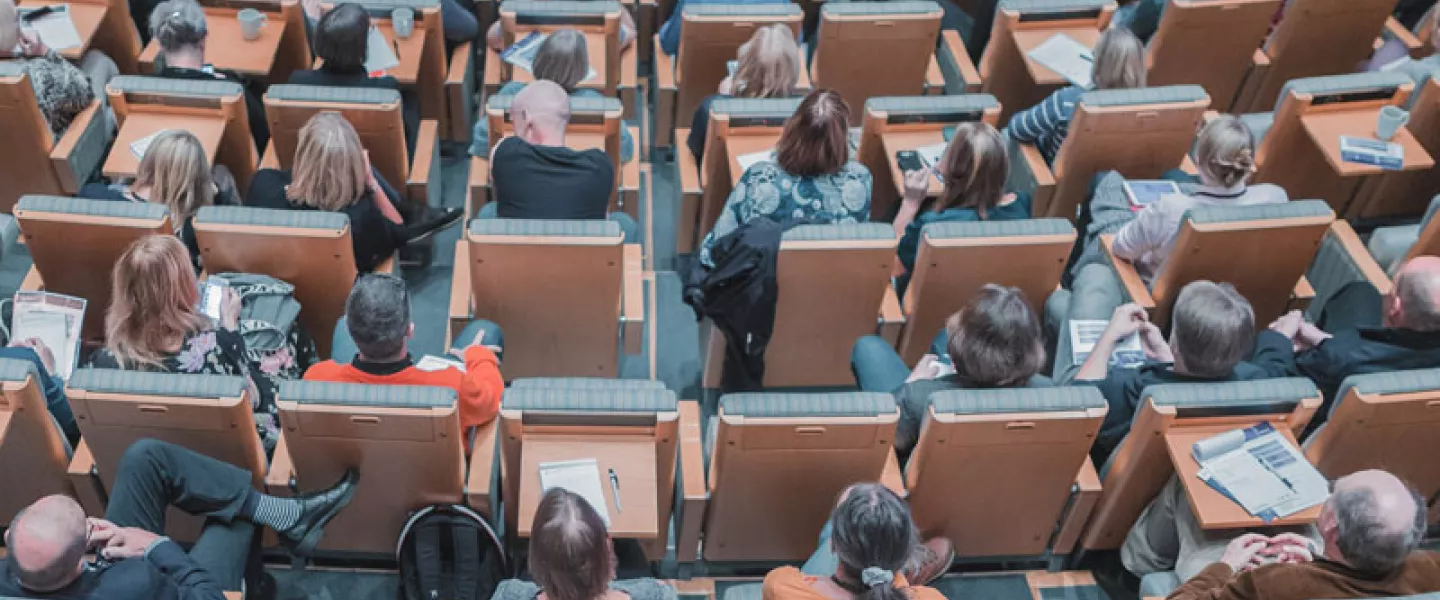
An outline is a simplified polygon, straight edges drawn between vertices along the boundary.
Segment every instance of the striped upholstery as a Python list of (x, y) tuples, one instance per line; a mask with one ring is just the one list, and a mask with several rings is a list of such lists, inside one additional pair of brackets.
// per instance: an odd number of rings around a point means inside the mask
[(854, 223), (848, 224), (799, 225), (784, 232), (782, 241), (849, 241), (894, 239), (894, 230), (889, 224), (881, 223)]
[(32, 375), (36, 374), (36, 369), (34, 363), (28, 360), (5, 358), (0, 358), (0, 381), (15, 382), (22, 382)]
[(1113, 0), (1001, 0), (998, 6), (998, 10), (1006, 10), (1024, 13), (1063, 13), (1101, 10), (1107, 5), (1114, 6)]
[(686, 3), (683, 8), (683, 17), (688, 18), (692, 17), (703, 18), (734, 17), (762, 17), (795, 16), (801, 15), (802, 11), (799, 6), (793, 3), (788, 2), (783, 4), (706, 4)]
[(678, 411), (678, 402), (674, 393), (665, 389), (575, 389), (540, 387), (512, 387), (505, 392), (502, 404), (502, 410), (607, 413), (650, 413), (673, 412)]
[(507, 0), (502, 5), (501, 10), (505, 12), (513, 12), (518, 15), (531, 16), (558, 17), (571, 17), (600, 16), (611, 13), (617, 13), (621, 11), (621, 4), (614, 0)]
[(1367, 245), (1369, 252), (1381, 268), (1388, 270), (1405, 257), (1411, 248), (1418, 240), (1421, 233), (1440, 209), (1440, 196), (1435, 196), (1431, 201), (1421, 221), (1416, 224), (1375, 228)]
[(834, 393), (740, 393), (725, 395), (720, 402), (723, 411), (727, 416), (762, 417), (869, 417), (895, 414), (897, 408), (893, 395), (873, 392), (838, 392)]
[(0, 257), (3, 257), (4, 253), (8, 251), (12, 244), (18, 239), (20, 232), (17, 220), (13, 216), (9, 215), (0, 214)]
[(472, 236), (492, 235), (511, 236), (583, 237), (623, 238), (619, 224), (610, 220), (543, 220), (521, 219), (476, 219), (471, 221), (470, 232)]
[(1440, 369), (1418, 369), (1420, 370), (1397, 371), (1349, 376), (1342, 382), (1337, 394), (1337, 399), (1330, 407), (1330, 415), (1334, 414), (1343, 399), (1354, 389), (1362, 394), (1373, 395), (1383, 395), (1440, 390)]
[(1086, 106), (1099, 107), (1109, 107), (1151, 104), (1186, 103), (1204, 100), (1208, 97), (1203, 87), (1196, 85), (1175, 85), (1148, 88), (1104, 90), (1087, 92), (1081, 96), (1080, 102)]
[[(579, 96), (573, 95), (570, 98), (570, 106), (572, 115), (585, 114), (619, 113), (623, 111), (623, 106), (618, 98), (599, 97), (584, 95)], [(488, 110), (509, 111), (516, 95), (510, 94), (494, 94), (489, 97), (486, 105)], [(562, 0), (543, 0), (542, 5), (564, 1)], [(583, 4), (588, 4), (588, 2), (579, 2)]]
[(764, 587), (762, 583), (749, 583), (729, 586), (726, 590), (723, 596), (723, 600), (762, 600)]
[(68, 388), (92, 392), (134, 394), (186, 398), (232, 398), (240, 396), (247, 387), (246, 380), (240, 376), (197, 374), (182, 374), (110, 369), (82, 368), (73, 374), (68, 384)]
[(319, 404), (359, 407), (410, 408), (444, 408), (454, 406), (457, 399), (457, 392), (452, 388), (402, 385), (378, 385), (289, 380), (283, 381), (277, 399), (305, 404)]
[(401, 102), (400, 92), (392, 89), (281, 84), (270, 86), (266, 93), (266, 97), (273, 100), (303, 102), (329, 102), (353, 104), (397, 104)]
[[(115, 132), (109, 118), (103, 113), (108, 109), (103, 109), (89, 120), (76, 138), (77, 141), (66, 158), (68, 167), (77, 182), (85, 182), (95, 178), (107, 155), (107, 151), (114, 139)], [(66, 131), (67, 136), (73, 132)]]
[[(1007, 178), (1005, 189), (1018, 194), (1023, 193), (1033, 193), (1038, 185), (1039, 177), (1023, 154), (1023, 149), (1025, 145), (1015, 140), (1013, 136), (1005, 135), (1004, 138), (1009, 159), (1010, 168)], [(1053, 177), (1046, 171), (1047, 178)]]
[(1306, 278), (1316, 293), (1307, 310), (1307, 317), (1312, 321), (1317, 320), (1322, 309), (1330, 297), (1346, 285), (1353, 282), (1366, 281), (1366, 277), (1358, 264), (1336, 236), (1328, 232), (1322, 239), (1314, 259), (1306, 271)]
[(243, 86), (238, 82), (212, 79), (203, 80), (175, 79), (154, 77), (119, 75), (109, 81), (106, 87), (126, 94), (157, 94), (206, 98), (223, 98), (237, 96), (243, 93)]
[(1156, 406), (1209, 409), (1237, 409), (1237, 414), (1248, 413), (1247, 409), (1262, 410), (1266, 415), (1276, 410), (1287, 412), (1292, 409), (1277, 407), (1306, 398), (1318, 398), (1320, 393), (1312, 381), (1302, 378), (1277, 378), (1263, 380), (1231, 382), (1162, 384), (1147, 387), (1142, 394), (1142, 404), (1146, 397), (1153, 401)]
[(922, 230), (923, 235), (931, 239), (954, 239), (990, 237), (1035, 236), (1072, 234), (1076, 231), (1069, 220), (1060, 218), (1040, 218), (1008, 221), (940, 222), (926, 224)]
[(220, 224), (331, 230), (338, 234), (343, 232), (349, 225), (349, 218), (345, 213), (324, 211), (271, 209), (231, 206), (205, 206), (198, 211), (195, 220), (196, 224)]
[(930, 399), (937, 414), (973, 415), (1036, 412), (1062, 412), (1079, 411), (1107, 407), (1106, 401), (1097, 388), (1090, 386), (1069, 387), (954, 390), (932, 393)]
[(40, 195), (27, 195), (21, 197), (15, 207), (16, 212), (28, 211), (60, 213), (121, 219), (160, 220), (168, 214), (166, 205), (154, 203), (123, 202)]
[(908, 15), (938, 13), (942, 12), (940, 5), (931, 1), (906, 0), (902, 1), (876, 2), (828, 2), (822, 5), (822, 15), (835, 16), (863, 16)]
[(665, 390), (665, 384), (661, 381), (634, 379), (613, 379), (578, 377), (538, 377), (517, 379), (511, 383), (510, 389), (549, 389), (572, 390)]
[(724, 114), (734, 117), (756, 118), (775, 117), (783, 118), (792, 115), (800, 104), (802, 98), (770, 99), (735, 98), (717, 98), (713, 103), (711, 108), (712, 114)]
[(1288, 202), (1271, 204), (1235, 206), (1200, 206), (1186, 211), (1184, 218), (1198, 225), (1261, 220), (1296, 218), (1333, 217), (1333, 212), (1326, 202), (1318, 200), (1293, 200)]
[(900, 115), (944, 115), (956, 113), (982, 112), (987, 109), (999, 107), (998, 99), (989, 94), (961, 94), (955, 95), (907, 97), (872, 97), (866, 101), (866, 111), (884, 112), (891, 116)]
[(1239, 120), (1247, 126), (1251, 131), (1254, 139), (1257, 144), (1263, 139), (1274, 124), (1274, 112), (1264, 112), (1258, 113), (1243, 114), (1238, 116)]

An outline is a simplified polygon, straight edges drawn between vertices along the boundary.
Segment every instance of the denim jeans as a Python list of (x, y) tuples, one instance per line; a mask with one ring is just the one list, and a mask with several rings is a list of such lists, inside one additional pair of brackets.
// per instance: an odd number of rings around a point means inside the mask
[(816, 549), (802, 566), (801, 570), (803, 574), (819, 577), (824, 577), (835, 574), (840, 564), (838, 557), (833, 550), (831, 541), (832, 533), (832, 526), (829, 519), (820, 532)]
[[(624, 243), (638, 243), (638, 224), (628, 213), (616, 212), (607, 214), (607, 219), (615, 222), (619, 225), (624, 237)], [(475, 218), (484, 219), (498, 219), (498, 202), (488, 202), (478, 212)]]
[[(904, 385), (911, 372), (897, 352), (889, 343), (874, 334), (859, 338), (852, 349), (851, 367), (860, 391), (894, 393)], [(948, 333), (943, 327), (932, 340), (929, 353), (948, 361)]]
[[(483, 337), (484, 345), (500, 347), (502, 351), (497, 353), (497, 357), (503, 361), (503, 350), (504, 343), (503, 332), (498, 324), (484, 319), (476, 319), (468, 324), (452, 341), (452, 350), (462, 349), (468, 346), (480, 331), (486, 332)], [(335, 362), (343, 364), (351, 363), (358, 354), (358, 349), (349, 331), (343, 315), (337, 323), (332, 339), (332, 348), (331, 357)]]

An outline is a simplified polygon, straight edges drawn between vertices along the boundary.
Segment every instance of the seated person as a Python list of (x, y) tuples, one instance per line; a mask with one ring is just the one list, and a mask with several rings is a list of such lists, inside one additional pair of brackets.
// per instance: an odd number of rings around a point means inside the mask
[(1342, 287), (1322, 305), (1318, 324), (1306, 323), (1298, 311), (1283, 316), (1258, 336), (1255, 361), (1274, 377), (1303, 376), (1315, 381), (1325, 401), (1312, 420), (1311, 428), (1325, 421), (1343, 380), (1352, 375), (1440, 367), (1440, 257), (1420, 256), (1405, 262), (1397, 272), (1391, 292), (1383, 297), (1368, 282), (1354, 282)]
[[(352, 470), (328, 490), (292, 498), (270, 496), (255, 491), (252, 472), (166, 442), (146, 438), (131, 445), (121, 458), (103, 518), (88, 518), (80, 505), (68, 495), (53, 495), (39, 499), (17, 515), (4, 536), (9, 555), (0, 570), (0, 595), (12, 598), (68, 598), (90, 600), (222, 599), (223, 590), (239, 590), (258, 526), (271, 528), (295, 556), (309, 556), (323, 535), (325, 526), (352, 498), (359, 474)], [(170, 507), (206, 519), (204, 529), (189, 552), (163, 534)], [(90, 551), (97, 554), (94, 564), (85, 558)]]
[(951, 316), (932, 345), (930, 353), (922, 357), (913, 371), (908, 370), (895, 348), (876, 335), (861, 337), (853, 347), (851, 364), (860, 390), (895, 394), (901, 413), (894, 444), (898, 452), (907, 453), (916, 445), (922, 422), (931, 404), (929, 397), (932, 393), (954, 389), (997, 388), (1050, 386), (1049, 379), (1037, 375), (1044, 367), (1046, 359), (1041, 325), (1020, 289), (988, 284), (958, 312)]
[(680, 47), (683, 23), (683, 9), (688, 4), (786, 4), (789, 0), (680, 0), (675, 3), (668, 19), (662, 24), (658, 33), (659, 37), (659, 44), (662, 51), (669, 56), (677, 56)]
[(318, 19), (312, 39), (312, 46), (315, 56), (322, 61), (319, 69), (294, 71), (286, 83), (304, 85), (390, 89), (401, 92), (402, 118), (407, 146), (407, 156), (413, 159), (416, 147), (420, 116), (420, 101), (412, 92), (403, 89), (396, 78), (388, 75), (373, 77), (365, 70), (371, 17), (361, 4), (346, 3), (337, 5)]
[(232, 81), (244, 85), (247, 117), (257, 151), (264, 153), (270, 137), (269, 126), (264, 107), (262, 89), (249, 84), (236, 73), (215, 69), (206, 62), (207, 20), (203, 8), (194, 0), (167, 0), (156, 7), (149, 17), (149, 29), (153, 37), (159, 44), (161, 53), (156, 76), (173, 79)]
[(1382, 47), (1375, 52), (1366, 68), (1367, 71), (1383, 71), (1394, 70), (1406, 73), (1410, 77), (1418, 82), (1430, 77), (1433, 72), (1440, 71), (1440, 19), (1433, 19), (1430, 24), (1431, 46), (1428, 50), (1429, 54), (1421, 58), (1411, 58), (1405, 45), (1398, 39), (1387, 39)]
[[(1288, 202), (1288, 197), (1284, 189), (1272, 184), (1246, 185), (1255, 170), (1255, 141), (1249, 128), (1236, 117), (1227, 115), (1212, 120), (1201, 129), (1196, 147), (1197, 166), (1200, 174), (1198, 187), (1187, 183), (1182, 187), (1183, 195), (1167, 195), (1136, 213), (1130, 210), (1126, 199), (1123, 211), (1114, 208), (1111, 212), (1128, 213), (1133, 218), (1116, 232), (1113, 248), (1114, 255), (1131, 261), (1147, 284), (1151, 281), (1173, 249), (1185, 214), (1192, 208), (1203, 206), (1238, 206)], [(1190, 179), (1188, 175), (1175, 171), (1170, 176)], [(1097, 204), (1091, 211), (1100, 211)]]
[[(1159, 544), (1165, 551), (1175, 547), (1174, 538), (1180, 538), (1180, 562), (1184, 564), (1187, 549), (1198, 558), (1212, 561), (1170, 595), (1170, 600), (1297, 600), (1407, 596), (1440, 591), (1440, 553), (1418, 550), (1426, 532), (1426, 506), (1424, 500), (1391, 473), (1368, 469), (1335, 480), (1332, 494), (1325, 502), (1317, 524), (1323, 547), (1306, 548), (1306, 539), (1291, 533), (1270, 537), (1254, 533), (1241, 535), (1222, 547), (1223, 541), (1201, 534), (1185, 499), (1180, 500), (1171, 519), (1154, 504), (1146, 513), (1155, 512), (1156, 528), (1174, 527)], [(1197, 535), (1187, 546), (1185, 535)], [(1142, 520), (1136, 528), (1150, 525)]]
[[(697, 166), (701, 165), (708, 132), (711, 105), (718, 98), (787, 98), (795, 95), (803, 67), (794, 34), (787, 25), (773, 24), (757, 28), (750, 40), (740, 46), (737, 55), (737, 67), (733, 75), (727, 76), (719, 85), (717, 93), (706, 97), (696, 109), (686, 143), (696, 160)], [(672, 21), (679, 16), (678, 10), (672, 17)]]
[(78, 446), (81, 435), (72, 409), (65, 393), (65, 381), (56, 375), (55, 355), (38, 337), (20, 340), (11, 340), (9, 345), (0, 349), (0, 358), (29, 361), (34, 365), (37, 375), (37, 382), (46, 400), (48, 411), (73, 449)]
[(457, 338), (464, 348), (451, 349), (451, 353), (464, 361), (464, 366), (430, 370), (418, 369), (409, 353), (408, 342), (414, 331), (414, 325), (410, 318), (410, 298), (404, 280), (393, 275), (367, 274), (357, 280), (347, 300), (343, 324), (335, 329), (335, 342), (332, 346), (333, 359), (317, 363), (305, 373), (304, 380), (383, 385), (419, 385), (451, 388), (457, 392), (462, 429), (468, 433), (471, 428), (490, 422), (498, 414), (505, 383), (498, 369), (502, 342), (499, 326), (487, 321), (476, 321)]
[[(1102, 465), (1126, 434), (1146, 387), (1167, 383), (1235, 381), (1267, 378), (1266, 372), (1256, 365), (1243, 361), (1251, 356), (1255, 338), (1254, 315), (1249, 302), (1229, 285), (1199, 280), (1184, 286), (1174, 304), (1170, 337), (1167, 344), (1158, 326), (1148, 321), (1145, 310), (1136, 304), (1124, 304), (1115, 308), (1107, 326), (1083, 364), (1061, 377), (1060, 381), (1099, 387), (1109, 406), (1091, 454), (1094, 464)], [(1145, 362), (1137, 368), (1111, 367), (1110, 359), (1118, 341), (1138, 333), (1145, 352)], [(1086, 318), (1085, 311), (1097, 308), (1084, 306), (1083, 296), (1090, 292), (1076, 288), (1067, 325), (1058, 332), (1065, 352), (1057, 350), (1056, 371), (1070, 362), (1068, 321)]]
[(1160, 21), (1168, 4), (1168, 0), (1134, 0), (1117, 8), (1111, 20), (1111, 27), (1122, 27), (1128, 29), (1139, 39), (1143, 42), (1148, 42), (1158, 29)]
[(111, 78), (119, 73), (118, 68), (109, 57), (95, 50), (87, 51), (77, 67), (46, 46), (35, 31), (22, 31), (19, 12), (12, 0), (0, 0), (0, 61), (18, 63), (32, 85), (40, 111), (56, 139), (62, 136), (76, 117), (98, 98), (105, 102), (105, 86)]
[(500, 582), (491, 598), (495, 600), (534, 600), (538, 598), (549, 600), (675, 600), (677, 593), (671, 586), (651, 578), (615, 580), (616, 558), (604, 520), (584, 498), (557, 486), (545, 492), (536, 509), (531, 530), (528, 563), (533, 582), (516, 579), (508, 579)]
[(944, 597), (935, 589), (923, 586), (946, 574), (955, 557), (954, 545), (946, 538), (934, 538), (921, 544), (908, 505), (880, 483), (858, 483), (842, 491), (838, 503), (820, 534), (816, 550), (800, 569), (788, 565), (768, 572), (763, 583), (763, 595), (766, 600), (940, 600)]
[[(274, 403), (279, 384), (278, 377), (253, 369), (246, 355), (246, 342), (239, 329), (241, 297), (228, 288), (221, 302), (218, 328), (200, 309), (199, 283), (184, 245), (173, 235), (149, 235), (136, 241), (119, 257), (112, 272), (112, 300), (105, 314), (106, 346), (95, 352), (90, 362), (94, 368), (197, 374), (233, 375), (248, 378), (258, 434), (267, 449), (273, 449), (279, 438), (278, 410)], [(292, 361), (284, 369), (308, 367), (309, 353), (291, 349)]]
[(1110, 28), (1101, 35), (1093, 51), (1092, 87), (1088, 89), (1077, 85), (1071, 85), (1056, 91), (1039, 104), (1015, 114), (1007, 128), (1009, 135), (1018, 142), (1036, 144), (1046, 161), (1052, 165), (1068, 133), (1069, 124), (1082, 95), (1087, 91), (1098, 90), (1143, 88), (1146, 84), (1145, 47), (1129, 30), (1122, 28)]
[(777, 221), (805, 221), (813, 223), (856, 223), (869, 221), (872, 175), (864, 165), (850, 158), (848, 135), (850, 109), (839, 93), (832, 90), (816, 90), (807, 96), (785, 123), (772, 160), (763, 160), (747, 168), (730, 194), (715, 225), (700, 245), (700, 262), (707, 267), (714, 267), (709, 252), (716, 242), (753, 219), (762, 217)]
[(371, 272), (407, 244), (427, 237), (461, 219), (460, 211), (450, 211), (433, 217), (426, 217), (418, 225), (406, 226), (398, 210), (401, 200), (398, 195), (369, 164), (369, 159), (355, 130), (341, 114), (334, 112), (320, 112), (311, 117), (301, 130), (291, 170), (261, 169), (252, 180), (245, 204), (252, 207), (295, 210), (321, 210), (344, 213), (349, 217), (354, 256), (358, 272)]
[(138, 167), (135, 179), (129, 182), (108, 185), (93, 183), (85, 185), (78, 194), (82, 198), (144, 203), (152, 202), (166, 206), (177, 236), (185, 243), (197, 273), (200, 269), (200, 250), (192, 224), (193, 218), (201, 207), (215, 204), (217, 191), (203, 146), (193, 134), (185, 130), (164, 130), (154, 137)]
[[(634, 42), (638, 31), (633, 17), (628, 9), (620, 11), (620, 18), (619, 39), (623, 54)], [(498, 53), (506, 49), (504, 42), (503, 20), (497, 18), (487, 31), (486, 40), (490, 49)], [(515, 37), (517, 41), (523, 38), (528, 32), (521, 34), (517, 33)]]
[(628, 243), (638, 238), (638, 226), (627, 213), (609, 213), (610, 200), (616, 189), (616, 175), (613, 161), (602, 149), (594, 148), (578, 151), (566, 146), (566, 130), (570, 117), (569, 96), (560, 85), (548, 80), (537, 80), (516, 95), (510, 109), (515, 133), (500, 140), (491, 151), (490, 164), (494, 201), (481, 208), (478, 218), (495, 218), (580, 220), (609, 218), (619, 223)]
[[(995, 221), (1027, 219), (1031, 217), (1031, 198), (1029, 193), (1019, 196), (1004, 191), (1009, 172), (1009, 158), (1002, 135), (987, 123), (959, 123), (938, 167), (904, 172), (904, 195), (902, 204), (893, 222), (896, 234), (900, 239), (894, 273), (897, 278), (897, 289), (903, 296), (916, 259), (923, 227), (928, 223), (958, 221)], [(934, 176), (939, 176), (943, 183), (942, 195), (923, 213), (921, 207), (928, 197), (929, 183)]]
[[(550, 34), (536, 51), (532, 63), (531, 74), (535, 80), (548, 80), (560, 86), (573, 98), (604, 98), (603, 93), (595, 89), (578, 87), (590, 73), (588, 51), (584, 35), (573, 29), (561, 29)], [(476, 156), (487, 156), (489, 149), (489, 120), (483, 115), (476, 121), (472, 137), (471, 155)], [(634, 141), (627, 126), (621, 128), (621, 163), (628, 163), (634, 157)], [(493, 95), (500, 96), (514, 96), (525, 88), (527, 84), (517, 81), (508, 81)]]

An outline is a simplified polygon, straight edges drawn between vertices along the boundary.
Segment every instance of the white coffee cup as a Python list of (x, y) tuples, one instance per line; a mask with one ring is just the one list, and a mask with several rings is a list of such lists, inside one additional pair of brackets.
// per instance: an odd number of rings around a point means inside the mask
[(239, 10), (236, 17), (240, 24), (242, 36), (246, 41), (252, 41), (259, 38), (261, 27), (267, 19), (266, 15), (255, 9), (251, 8)]
[(1389, 141), (1394, 138), (1400, 127), (1406, 125), (1410, 117), (1409, 113), (1397, 106), (1390, 105), (1381, 108), (1377, 123), (1376, 134), (1379, 140)]
[(392, 27), (396, 37), (403, 39), (407, 39), (413, 34), (414, 26), (414, 18), (415, 14), (412, 8), (401, 7), (393, 10), (391, 14)]

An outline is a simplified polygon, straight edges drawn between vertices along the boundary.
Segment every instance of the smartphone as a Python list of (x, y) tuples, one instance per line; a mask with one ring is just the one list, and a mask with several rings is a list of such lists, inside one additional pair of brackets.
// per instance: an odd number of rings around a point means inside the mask
[(212, 319), (218, 322), (221, 318), (221, 306), (223, 301), (225, 289), (229, 287), (225, 280), (211, 277), (207, 279), (203, 284), (201, 308), (202, 312)]
[(923, 170), (925, 167), (918, 153), (913, 150), (903, 150), (896, 153), (896, 157), (897, 163), (902, 172), (917, 171)]

